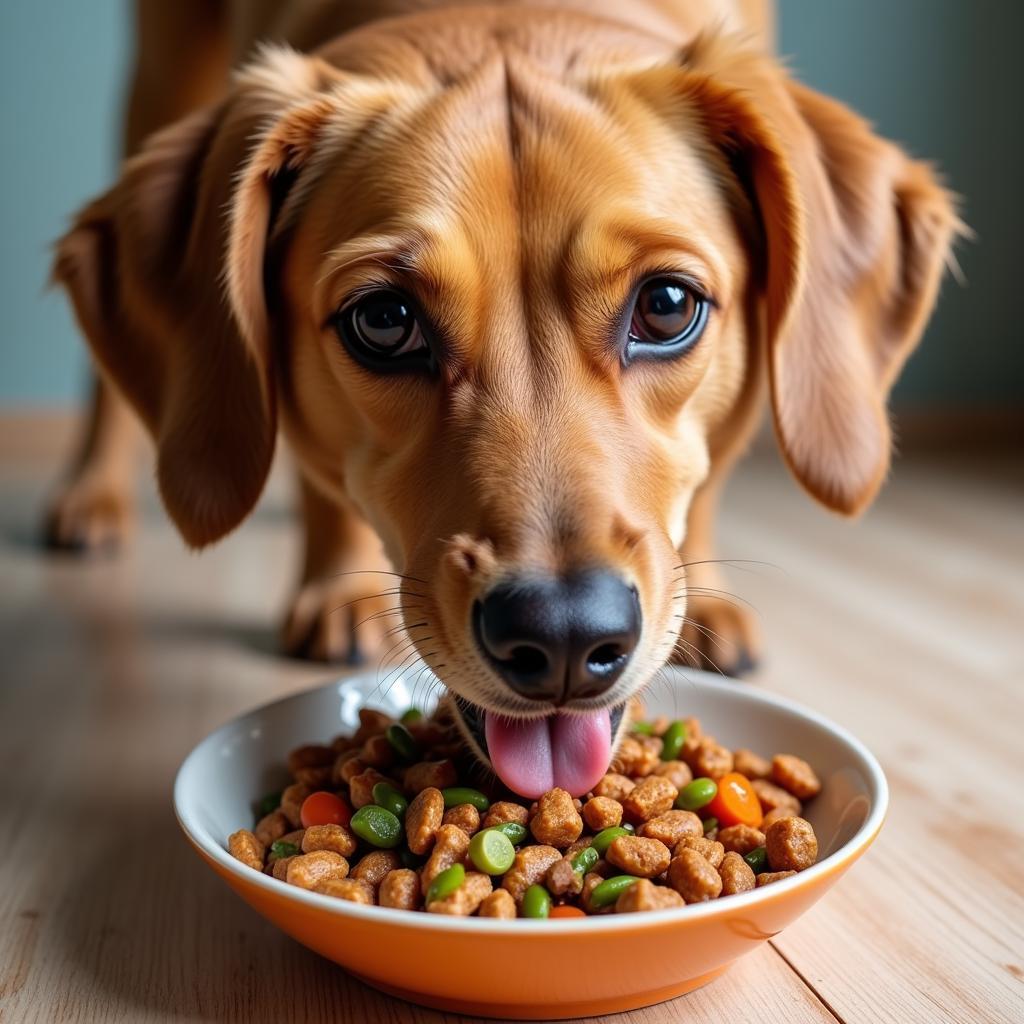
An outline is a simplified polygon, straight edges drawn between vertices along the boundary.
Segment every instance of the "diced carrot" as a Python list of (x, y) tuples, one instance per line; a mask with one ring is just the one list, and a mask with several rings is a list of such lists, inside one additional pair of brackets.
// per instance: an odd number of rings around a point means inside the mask
[(585, 912), (577, 907), (569, 905), (556, 906), (551, 908), (548, 915), (549, 918), (567, 918), (586, 917)]
[(763, 819), (763, 809), (750, 781), (740, 773), (731, 772), (719, 779), (717, 793), (710, 803), (702, 809), (702, 813), (716, 817), (721, 828), (739, 824), (744, 824), (754, 827), (759, 827)]
[(336, 824), (348, 826), (352, 817), (352, 809), (344, 799), (328, 791), (316, 791), (308, 796), (303, 803), (300, 810), (301, 825), (305, 828), (317, 825)]

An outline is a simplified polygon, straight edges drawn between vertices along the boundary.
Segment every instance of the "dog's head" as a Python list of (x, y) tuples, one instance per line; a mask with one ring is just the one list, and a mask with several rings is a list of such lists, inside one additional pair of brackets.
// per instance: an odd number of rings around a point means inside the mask
[(721, 38), (699, 41), (681, 56), (620, 26), (523, 11), (465, 24), (432, 15), (386, 23), (343, 38), (314, 57), (273, 49), (240, 74), (224, 102), (158, 134), (110, 192), (85, 209), (58, 249), (57, 269), (101, 364), (132, 401), (157, 441), (159, 481), (167, 507), (189, 543), (203, 546), (231, 530), (250, 510), (265, 483), (279, 417), (306, 471), (325, 492), (349, 496), (378, 531), (396, 568), (418, 581), (406, 615), (423, 656), (453, 690), (466, 733), (512, 787), (529, 796), (556, 784), (582, 794), (605, 768), (624, 704), (671, 652), (686, 603), (679, 556), (690, 501), (765, 377), (782, 452), (800, 483), (831, 509), (856, 514), (875, 494), (890, 459), (885, 396), (931, 309), (956, 219), (949, 198), (928, 173), (843, 108), (791, 82), (774, 63)]

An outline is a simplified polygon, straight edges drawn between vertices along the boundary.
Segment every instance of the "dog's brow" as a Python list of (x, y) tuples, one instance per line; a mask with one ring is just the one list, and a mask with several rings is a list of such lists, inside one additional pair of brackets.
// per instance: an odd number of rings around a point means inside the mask
[(340, 276), (355, 275), (359, 269), (384, 271), (388, 277), (413, 277), (423, 291), (434, 294), (441, 291), (443, 284), (429, 266), (425, 256), (432, 246), (426, 237), (384, 235), (358, 236), (326, 254), (323, 271), (318, 281), (319, 289), (329, 289), (332, 282)]

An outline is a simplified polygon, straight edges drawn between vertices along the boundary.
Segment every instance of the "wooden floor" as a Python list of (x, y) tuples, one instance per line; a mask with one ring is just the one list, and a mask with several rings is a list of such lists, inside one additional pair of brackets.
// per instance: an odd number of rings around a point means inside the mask
[[(380, 996), (284, 937), (237, 900), (185, 846), (169, 808), (172, 778), (179, 761), (205, 732), (245, 709), (325, 679), (325, 669), (280, 660), (274, 653), (275, 623), (292, 580), (296, 542), (280, 487), (238, 535), (201, 557), (186, 555), (150, 497), (139, 542), (125, 558), (84, 564), (43, 555), (33, 546), (38, 508), (53, 474), (48, 433), (14, 436), (9, 429), (0, 448), (0, 834), (0, 1018), (4, 1023), (73, 1021), (438, 1022), (449, 1018)], [(1024, 1020), (1024, 639), (1024, 462), (1006, 456), (904, 459), (876, 508), (859, 525), (846, 525), (813, 508), (770, 458), (748, 463), (730, 489), (722, 533), (722, 555), (765, 562), (732, 575), (733, 590), (761, 610), (770, 656), (755, 684), (797, 698), (845, 724), (878, 753), (894, 787), (891, 815), (876, 846), (817, 908), (705, 990), (615, 1021), (813, 1022), (984, 1023)]]

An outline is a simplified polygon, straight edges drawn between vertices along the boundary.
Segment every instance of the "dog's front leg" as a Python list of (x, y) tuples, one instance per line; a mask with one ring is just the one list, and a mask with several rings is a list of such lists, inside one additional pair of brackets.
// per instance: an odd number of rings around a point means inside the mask
[(305, 534), (305, 555), (300, 583), (284, 625), (283, 644), (289, 654), (314, 660), (356, 663), (379, 650), (389, 636), (396, 645), (403, 639), (399, 628), (402, 578), (392, 573), (376, 533), (352, 507), (343, 507), (322, 495), (307, 479), (301, 478), (302, 515)]

